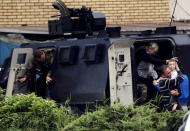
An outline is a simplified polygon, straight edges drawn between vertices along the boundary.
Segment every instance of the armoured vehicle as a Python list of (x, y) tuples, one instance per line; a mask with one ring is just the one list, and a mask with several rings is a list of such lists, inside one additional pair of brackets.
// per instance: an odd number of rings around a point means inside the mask
[[(60, 10), (59, 20), (49, 21), (49, 36), (55, 36), (59, 35), (65, 39), (56, 40), (48, 42), (35, 44), (26, 43), (21, 45), (21, 48), (13, 50), (10, 67), (10, 71), (4, 70), (1, 71), (1, 84), (5, 84), (5, 79), (9, 76), (7, 87), (7, 95), (11, 95), (16, 75), (18, 75), (20, 71), (25, 70), (33, 56), (32, 53), (36, 49), (53, 52), (54, 56), (53, 71), (52, 77), (54, 82), (47, 87), (49, 93), (48, 96), (52, 99), (60, 103), (64, 102), (69, 98), (71, 104), (92, 104), (110, 99), (111, 105), (118, 101), (122, 104), (127, 105), (131, 104), (138, 99), (138, 89), (141, 84), (138, 79), (136, 70), (139, 57), (137, 51), (140, 47), (147, 45), (149, 42), (153, 41), (158, 43), (160, 47), (157, 57), (163, 59), (168, 59), (175, 56), (179, 58), (179, 63), (180, 67), (184, 73), (190, 76), (190, 69), (189, 71), (190, 64), (188, 56), (190, 52), (190, 37), (185, 34), (177, 34), (176, 27), (158, 28), (154, 31), (145, 31), (140, 34), (127, 36), (123, 35), (120, 35), (120, 27), (115, 28), (109, 27), (105, 29), (105, 16), (102, 14), (93, 14), (90, 9), (84, 7), (80, 9), (68, 9), (64, 4), (59, 1), (53, 4), (55, 8)], [(99, 35), (93, 35), (94, 31), (99, 31)], [(8, 69), (8, 63), (3, 65)], [(72, 39), (77, 37), (85, 39)], [(80, 25), (85, 21), (86, 25)], [(32, 86), (35, 87), (35, 83), (31, 83)]]

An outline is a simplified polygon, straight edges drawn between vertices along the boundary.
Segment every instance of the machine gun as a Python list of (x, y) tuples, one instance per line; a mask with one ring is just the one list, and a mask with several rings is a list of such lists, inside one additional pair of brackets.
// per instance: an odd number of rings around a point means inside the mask
[(52, 16), (53, 17), (59, 17), (59, 20), (52, 20), (48, 21), (49, 34), (52, 35), (61, 35), (68, 34), (68, 33), (75, 36), (81, 36), (85, 37), (88, 33), (88, 35), (92, 35), (94, 33), (92, 32), (104, 30), (106, 26), (106, 19), (104, 14), (102, 13), (93, 13), (90, 8), (86, 8), (84, 5), (82, 8), (67, 8), (67, 7), (64, 2), (60, 0), (56, 0), (52, 5), (55, 9), (59, 10), (60, 14)]

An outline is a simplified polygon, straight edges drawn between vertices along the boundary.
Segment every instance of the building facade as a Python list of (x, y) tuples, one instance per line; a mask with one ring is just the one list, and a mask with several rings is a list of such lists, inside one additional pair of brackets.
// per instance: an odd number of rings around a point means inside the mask
[[(101, 12), (106, 14), (107, 24), (112, 25), (138, 24), (139, 23), (153, 23), (170, 22), (170, 0), (64, 0), (65, 4), (70, 8), (79, 8), (84, 5), (87, 7), (91, 7), (94, 12)], [(58, 13), (58, 11), (53, 8), (51, 3), (56, 0), (0, 0), (0, 27), (7, 27), (30, 26), (47, 26), (47, 22), (51, 18), (49, 17)]]

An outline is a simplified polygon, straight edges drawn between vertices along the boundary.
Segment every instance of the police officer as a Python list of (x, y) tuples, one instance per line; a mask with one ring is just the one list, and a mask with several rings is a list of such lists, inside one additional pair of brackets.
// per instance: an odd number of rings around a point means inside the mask
[(42, 97), (45, 98), (46, 98), (47, 92), (47, 85), (51, 83), (53, 79), (52, 80), (51, 74), (52, 76), (52, 68), (54, 57), (54, 53), (53, 51), (49, 51), (35, 50), (34, 53), (34, 68), (37, 80), (36, 78), (36, 89), (37, 95)]

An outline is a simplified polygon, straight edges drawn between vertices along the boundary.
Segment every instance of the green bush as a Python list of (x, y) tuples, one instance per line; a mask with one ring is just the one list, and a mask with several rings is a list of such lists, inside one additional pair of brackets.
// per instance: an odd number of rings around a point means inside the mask
[(4, 98), (4, 95), (5, 91), (0, 87), (0, 100), (1, 102)]
[(67, 110), (67, 108), (61, 107), (58, 108), (56, 103), (53, 101), (43, 99), (39, 97), (37, 97), (33, 94), (29, 94), (31, 95), (17, 95), (10, 97), (6, 97), (1, 101), (0, 102), (0, 129), (8, 130), (7, 129), (12, 130), (16, 129), (29, 130), (57, 130), (61, 127), (63, 127), (66, 125), (75, 118), (75, 115), (70, 115)]
[(183, 111), (171, 112), (167, 111), (159, 113), (157, 112), (155, 107), (152, 107), (148, 105), (134, 107), (130, 106), (128, 107), (117, 105), (118, 106), (107, 107), (103, 107), (103, 108), (91, 113), (88, 113), (82, 116), (76, 120), (69, 124), (64, 128), (61, 130), (66, 131), (162, 131), (174, 131), (178, 129), (178, 128), (181, 124), (184, 113)]
[(157, 112), (157, 108), (149, 103), (149, 104), (141, 106), (127, 106), (129, 107), (119, 105), (111, 106), (98, 107), (95, 111), (91, 112), (87, 112), (79, 117), (74, 114), (70, 114), (67, 107), (60, 107), (53, 101), (47, 100), (37, 97), (33, 94), (25, 95), (17, 95), (10, 97), (4, 97), (3, 93), (0, 89), (0, 130), (11, 131), (38, 131), (49, 130), (76, 131), (176, 131), (182, 123), (182, 119), (185, 113), (186, 112), (181, 111), (171, 112), (167, 111), (161, 112)]

